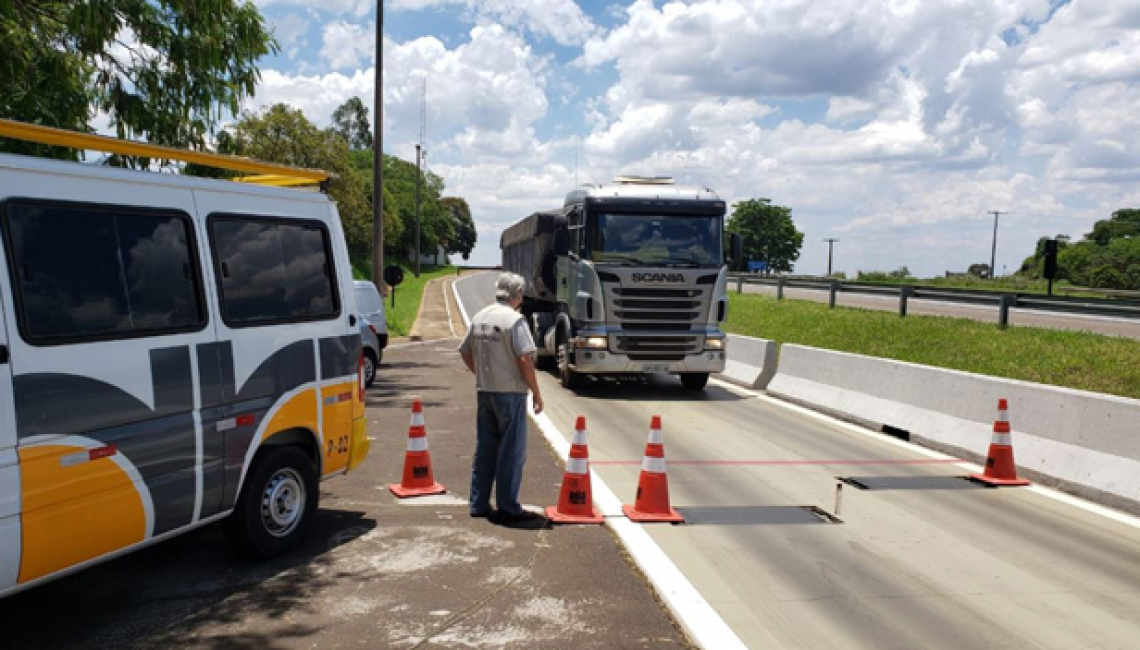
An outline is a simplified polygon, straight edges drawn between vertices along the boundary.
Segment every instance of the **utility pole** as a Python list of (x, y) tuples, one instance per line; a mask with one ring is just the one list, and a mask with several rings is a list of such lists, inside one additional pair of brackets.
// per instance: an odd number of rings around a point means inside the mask
[(830, 277), (832, 274), (833, 249), (834, 244), (840, 240), (836, 238), (826, 238), (822, 241), (828, 243), (829, 247), (828, 259), (827, 274)]
[(420, 259), (421, 255), (420, 246), (420, 231), (421, 227), (420, 222), (421, 196), (421, 156), (422, 144), (416, 144), (416, 166), (417, 172), (416, 176), (415, 197), (415, 261), (414, 265), (415, 277), (420, 277)]
[(422, 252), (421, 247), (421, 179), (422, 173), (421, 169), (425, 162), (426, 154), (425, 144), (426, 138), (426, 71), (422, 79), (419, 142), (416, 146), (416, 164), (417, 168), (415, 198), (416, 211), (415, 230), (415, 261), (414, 265), (415, 277), (420, 277)]
[(1000, 211), (992, 210), (987, 213), (994, 215), (994, 226), (992, 248), (991, 253), (990, 278), (993, 279), (996, 277), (996, 242), (998, 230), (998, 219), (1001, 214), (1008, 214), (1008, 211)]
[(377, 17), (375, 35), (374, 97), (373, 185), (372, 256), (372, 280), (380, 294), (384, 295), (383, 271), (384, 267), (383, 183), (382, 104), (383, 99), (382, 86), (383, 70), (382, 45), (383, 19), (383, 0), (377, 0)]

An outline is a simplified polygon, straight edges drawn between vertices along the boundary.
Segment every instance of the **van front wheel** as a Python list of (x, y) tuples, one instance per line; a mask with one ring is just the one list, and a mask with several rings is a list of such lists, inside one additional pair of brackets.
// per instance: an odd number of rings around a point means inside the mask
[(268, 559), (283, 555), (295, 549), (301, 544), (311, 525), (318, 503), (318, 484), (317, 471), (309, 457), (297, 447), (287, 446), (263, 448), (257, 453), (233, 513), (226, 519), (225, 528), (228, 538), (239, 550), (248, 555)]

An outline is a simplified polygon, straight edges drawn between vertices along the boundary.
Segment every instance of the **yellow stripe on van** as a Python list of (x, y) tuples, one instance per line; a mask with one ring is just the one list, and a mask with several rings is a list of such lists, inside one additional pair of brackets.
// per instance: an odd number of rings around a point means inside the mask
[(295, 395), (279, 407), (263, 430), (261, 442), (263, 442), (274, 434), (291, 429), (301, 429), (310, 431), (314, 436), (319, 435), (316, 394), (314, 389), (307, 389)]
[(325, 444), (323, 465), (325, 474), (345, 470), (348, 464), (352, 443), (354, 404), (354, 398), (358, 390), (356, 380), (323, 387), (321, 391), (323, 408), (323, 417)]
[(82, 447), (45, 445), (19, 449), (23, 500), (22, 531), (23, 552), (18, 580), (21, 584), (142, 541), (146, 535), (146, 516), (142, 499), (134, 482), (110, 457), (73, 463), (68, 459), (87, 454), (88, 450)]

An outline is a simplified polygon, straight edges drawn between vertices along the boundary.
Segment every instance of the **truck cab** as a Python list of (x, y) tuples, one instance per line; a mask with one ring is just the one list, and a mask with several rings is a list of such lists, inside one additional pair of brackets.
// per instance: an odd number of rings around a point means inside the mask
[(533, 325), (541, 356), (555, 362), (563, 384), (573, 388), (584, 375), (676, 374), (687, 388), (699, 390), (706, 384), (709, 374), (724, 370), (726, 338), (721, 326), (728, 312), (724, 242), (725, 202), (708, 189), (677, 186), (668, 178), (619, 177), (612, 184), (583, 186), (569, 193), (561, 210), (534, 214), (506, 231), (502, 241), (504, 268), (522, 274), (529, 284), (522, 310)]

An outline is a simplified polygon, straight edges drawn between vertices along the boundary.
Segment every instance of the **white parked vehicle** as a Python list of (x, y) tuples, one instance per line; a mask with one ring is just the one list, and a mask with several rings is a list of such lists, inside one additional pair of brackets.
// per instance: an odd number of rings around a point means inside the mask
[[(320, 479), (357, 467), (368, 453), (362, 396), (360, 335), (349, 260), (335, 204), (322, 193), (0, 154), (0, 482), (0, 597), (216, 520), (225, 519), (227, 532), (240, 547), (260, 556), (275, 556), (296, 547), (314, 519)], [(89, 136), (77, 136), (76, 148), (93, 148)], [(159, 150), (153, 158), (175, 157)]]
[(374, 381), (375, 376), (383, 357), (383, 352), (388, 343), (388, 335), (384, 303), (376, 287), (372, 282), (363, 280), (354, 280), (357, 307), (362, 318), (360, 331), (362, 339), (365, 385), (370, 387)]

